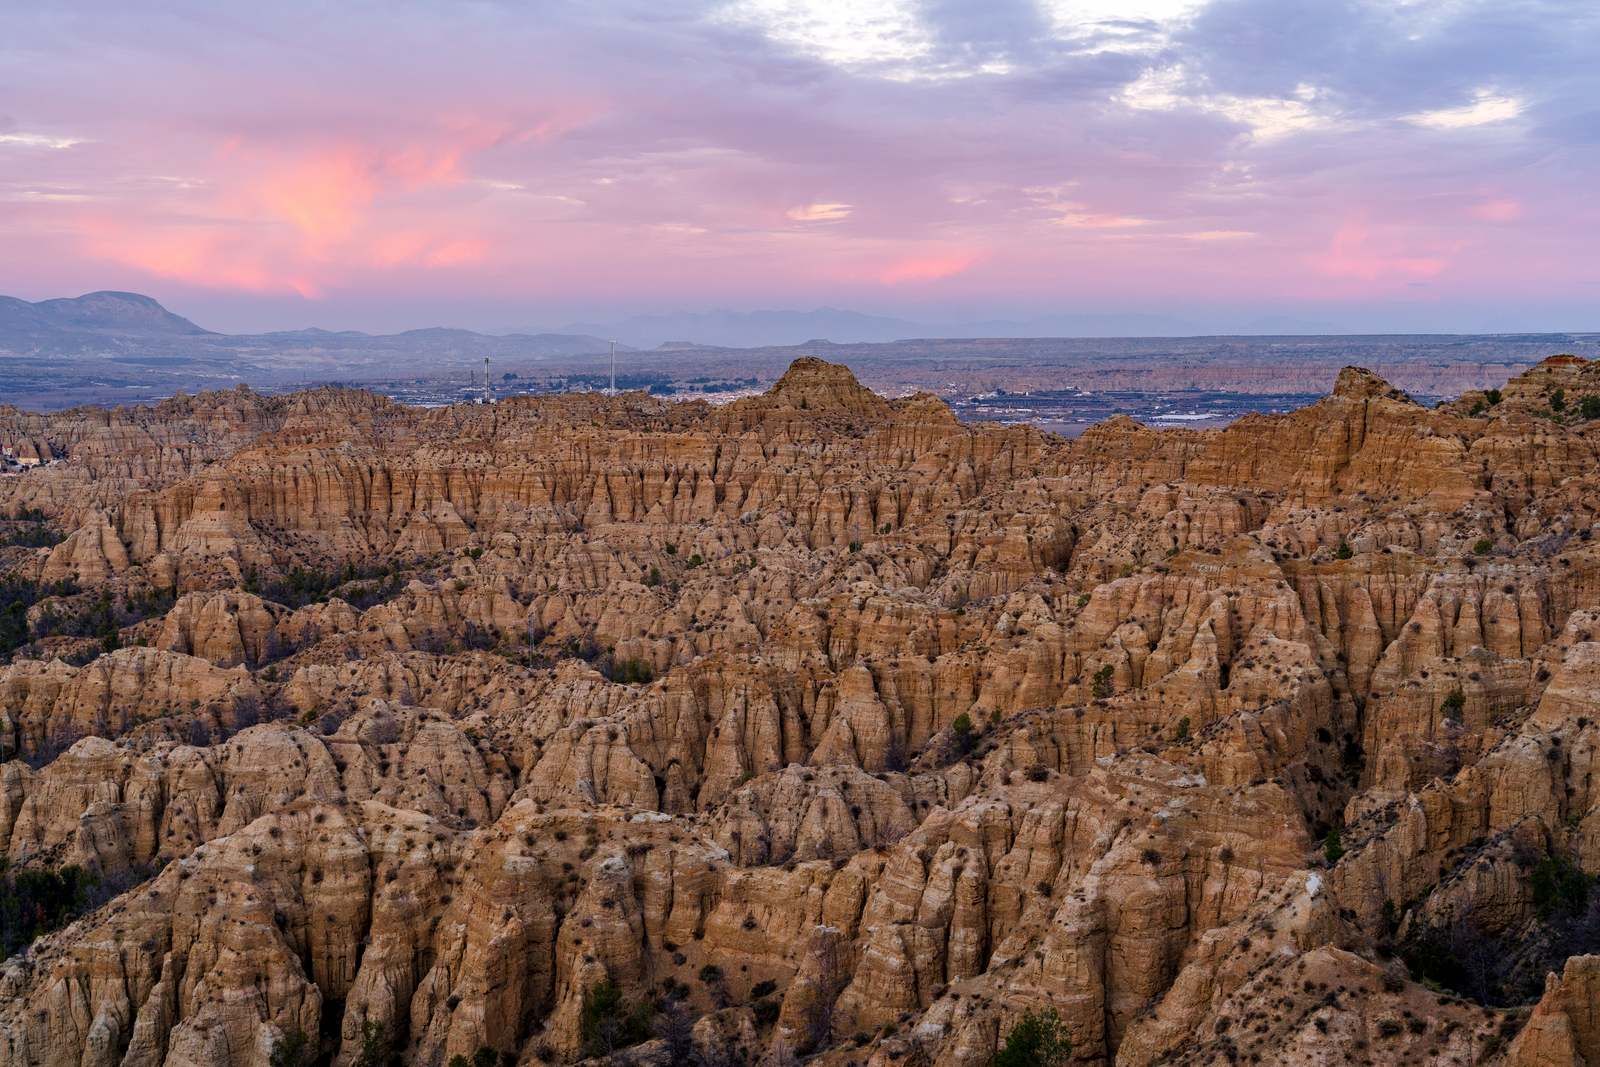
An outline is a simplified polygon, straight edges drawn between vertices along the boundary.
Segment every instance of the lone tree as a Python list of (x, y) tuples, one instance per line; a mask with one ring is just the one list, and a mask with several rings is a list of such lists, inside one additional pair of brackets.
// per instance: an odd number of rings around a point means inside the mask
[(1027, 1011), (1010, 1031), (1003, 1046), (992, 1061), (992, 1067), (1060, 1067), (1066, 1063), (1071, 1051), (1071, 1043), (1054, 1008), (1047, 1008), (1040, 1011)]

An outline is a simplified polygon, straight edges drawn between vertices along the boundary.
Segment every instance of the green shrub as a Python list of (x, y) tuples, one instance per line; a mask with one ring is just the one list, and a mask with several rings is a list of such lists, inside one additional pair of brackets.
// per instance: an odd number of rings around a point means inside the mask
[(602, 672), (609, 680), (623, 684), (647, 684), (654, 680), (653, 667), (648, 663), (635, 657), (617, 660), (607, 660), (602, 666)]
[(1565, 391), (1561, 388), (1557, 388), (1552, 394), (1549, 401), (1549, 405), (1552, 411), (1559, 412), (1563, 411), (1566, 406)]
[(1441, 705), (1441, 713), (1448, 718), (1460, 719), (1464, 708), (1465, 700), (1464, 694), (1459, 688), (1446, 695)]
[(1600, 419), (1600, 396), (1590, 395), (1582, 398), (1579, 405), (1579, 412), (1582, 419), (1587, 420)]
[(1093, 676), (1092, 691), (1094, 699), (1105, 699), (1111, 696), (1114, 690), (1112, 678), (1114, 671), (1113, 666), (1108, 664), (1101, 667)]
[(992, 1067), (1060, 1067), (1068, 1062), (1071, 1051), (1071, 1043), (1056, 1011), (1052, 1007), (1038, 1011), (1027, 1011), (1011, 1029), (1004, 1044), (992, 1061)]
[(1323, 848), (1326, 860), (1331, 865), (1336, 864), (1346, 851), (1342, 843), (1342, 836), (1340, 830), (1336, 827), (1329, 830), (1324, 839)]
[(1184, 716), (1178, 721), (1175, 737), (1176, 742), (1186, 741), (1190, 735), (1191, 721), (1188, 716)]
[(314, 1049), (303, 1029), (296, 1027), (284, 1032), (273, 1045), (269, 1060), (271, 1067), (308, 1067), (314, 1060)]
[(1534, 868), (1531, 877), (1531, 887), (1535, 908), (1543, 919), (1555, 915), (1574, 915), (1587, 904), (1593, 879), (1585, 873), (1566, 855), (1546, 855)]
[(395, 1054), (384, 1024), (368, 1019), (363, 1022), (362, 1029), (361, 1050), (355, 1061), (355, 1067), (389, 1067), (395, 1060)]
[(1340, 560), (1347, 560), (1352, 558), (1353, 554), (1353, 550), (1346, 540), (1342, 538), (1335, 552), (1336, 558)]
[(972, 751), (977, 742), (977, 733), (972, 720), (967, 713), (960, 713), (952, 723), (951, 729), (958, 755), (964, 756)]
[(5, 873), (5, 860), (0, 857), (0, 958), (8, 957), (13, 953), (30, 945), (36, 937), (59, 928), (74, 920), (93, 905), (92, 891), (98, 884), (98, 876), (75, 865), (63, 866), (57, 870), (27, 869), (10, 874)]
[(1481, 556), (1489, 554), (1493, 548), (1493, 542), (1487, 538), (1481, 538), (1474, 543), (1473, 548), (1473, 554)]
[(605, 1056), (614, 1051), (632, 1046), (650, 1038), (653, 1010), (648, 1001), (633, 1005), (626, 1003), (619, 988), (608, 978), (597, 983), (584, 993), (580, 1014), (579, 1027), (583, 1053), (592, 1057)]
[(1485, 393), (1485, 399), (1490, 407), (1496, 406), (1501, 402), (1503, 397), (1500, 389), (1496, 388), (1490, 388)]

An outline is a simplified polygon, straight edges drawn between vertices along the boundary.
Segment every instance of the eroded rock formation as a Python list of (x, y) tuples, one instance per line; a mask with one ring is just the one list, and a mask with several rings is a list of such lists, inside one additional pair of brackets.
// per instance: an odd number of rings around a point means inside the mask
[(934, 397), (879, 398), (839, 366), (801, 359), (768, 394), (716, 408), (630, 395), (546, 397), (424, 412), (350, 392), (203, 395), (139, 409), (8, 417), (61, 460), (0, 483), (0, 514), (44, 513), (65, 539), (0, 557), (27, 596), (25, 634), (0, 679), (0, 847), (12, 871), (90, 869), (106, 901), (0, 965), (0, 1064), (267, 1064), (289, 1042), (345, 1067), (377, 1039), (408, 1065), (439, 1067), (486, 1050), (515, 1062), (718, 1062), (984, 1064), (1026, 1012), (1054, 1011), (1080, 1063), (1593, 1063), (1600, 1058), (1600, 921), (1587, 889), (1600, 867), (1599, 424), (1581, 416), (1600, 371), (1563, 356), (1505, 386), (1427, 410), (1367, 372), (1347, 368), (1330, 397), (1289, 415), (1247, 417), (1224, 431), (1153, 431), (1117, 418), (1070, 442), (1023, 427), (961, 426)]

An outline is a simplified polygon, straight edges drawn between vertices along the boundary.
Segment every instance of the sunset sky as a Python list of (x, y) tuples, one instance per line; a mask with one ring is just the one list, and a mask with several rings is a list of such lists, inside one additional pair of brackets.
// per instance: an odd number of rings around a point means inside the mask
[(841, 307), (931, 320), (1116, 310), (1182, 315), (1211, 325), (1285, 314), (1355, 329), (1600, 329), (1600, 4), (1457, 0), (1359, 3), (1250, 0), (769, 0), (548, 3), (6, 3), (0, 48), (0, 292), (32, 299), (110, 288), (144, 291), (213, 329), (320, 327), (383, 330), (438, 324), (502, 330), (665, 310)]

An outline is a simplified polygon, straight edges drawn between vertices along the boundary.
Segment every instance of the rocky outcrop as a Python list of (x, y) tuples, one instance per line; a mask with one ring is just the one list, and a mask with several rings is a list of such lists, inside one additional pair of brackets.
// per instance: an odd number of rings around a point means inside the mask
[(4, 417), (59, 459), (6, 485), (0, 507), (39, 507), (70, 536), (52, 549), (14, 556), (28, 637), (0, 674), (0, 851), (14, 872), (83, 867), (100, 880), (82, 915), (0, 965), (0, 1064), (266, 1064), (301, 1033), (315, 1056), (349, 1067), (376, 1036), (416, 1067), (493, 1054), (524, 1062), (680, 1063), (692, 1050), (762, 1062), (969, 1064), (988, 1060), (1026, 1013), (1053, 1010), (1080, 1063), (1589, 1062), (1597, 1059), (1588, 884), (1600, 871), (1600, 556), (1594, 433), (1579, 417), (1547, 417), (1553, 389), (1587, 396), (1595, 365), (1549, 360), (1501, 391), (1427, 410), (1371, 373), (1348, 367), (1322, 402), (1213, 431), (1156, 431), (1116, 418), (1069, 442), (1025, 427), (962, 426), (935, 397), (880, 398), (841, 367), (806, 358), (766, 393), (718, 408), (633, 394), (544, 397), (422, 411), (346, 391), (178, 398), (153, 408)]

